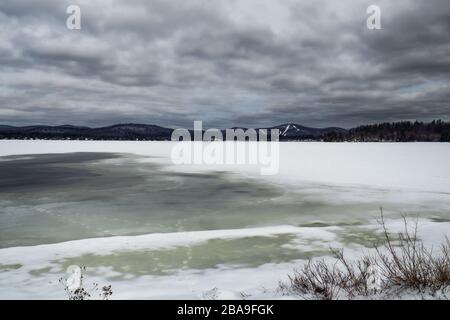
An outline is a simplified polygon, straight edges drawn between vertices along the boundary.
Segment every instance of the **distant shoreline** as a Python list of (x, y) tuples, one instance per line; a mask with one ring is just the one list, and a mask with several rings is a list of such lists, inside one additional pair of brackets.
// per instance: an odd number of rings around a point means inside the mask
[[(149, 139), (145, 140), (144, 139), (138, 140), (130, 140), (122, 139), (124, 140), (114, 139), (116, 140), (110, 139), (44, 139), (36, 138), (12, 139), (0, 138), (0, 141), (57, 141), (92, 142), (177, 142), (173, 140), (153, 140)], [(450, 141), (334, 141), (312, 140), (280, 140), (279, 143), (369, 143), (378, 144), (386, 143), (393, 144), (416, 143), (449, 143)], [(239, 141), (242, 142), (250, 142), (248, 141)]]
[[(409, 121), (364, 125), (349, 129), (336, 127), (318, 128), (308, 127), (293, 123), (288, 123), (266, 128), (256, 128), (255, 131), (277, 129), (281, 132), (278, 138), (282, 142), (296, 142), (300, 141), (309, 142), (450, 142), (450, 122), (445, 122), (441, 120), (435, 120), (427, 123), (417, 121), (413, 122)], [(0, 125), (0, 140), (70, 140), (81, 141), (85, 140), (102, 141), (172, 141), (171, 135), (174, 129), (153, 125), (128, 123), (96, 128), (69, 125), (55, 126), (40, 125), (19, 127)], [(234, 127), (231, 129), (247, 131), (246, 127)]]

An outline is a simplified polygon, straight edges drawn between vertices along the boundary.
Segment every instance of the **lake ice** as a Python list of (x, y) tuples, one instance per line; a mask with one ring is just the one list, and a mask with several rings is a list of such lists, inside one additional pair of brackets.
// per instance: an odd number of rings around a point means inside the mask
[(279, 281), (309, 258), (329, 255), (329, 247), (343, 247), (350, 255), (370, 246), (380, 238), (376, 221), (382, 206), (391, 228), (396, 228), (402, 214), (419, 215), (421, 223), (421, 236), (428, 245), (436, 244), (450, 234), (450, 145), (445, 143), (334, 143), (280, 143), (280, 172), (273, 176), (260, 176), (256, 166), (175, 166), (170, 161), (170, 151), (175, 142), (20, 141), (0, 141), (0, 298), (66, 298), (58, 281), (69, 265), (77, 264), (87, 266), (87, 279), (113, 285), (114, 298), (207, 298), (212, 290), (218, 290), (223, 298), (239, 298), (241, 294), (257, 297), (278, 297), (276, 288)]

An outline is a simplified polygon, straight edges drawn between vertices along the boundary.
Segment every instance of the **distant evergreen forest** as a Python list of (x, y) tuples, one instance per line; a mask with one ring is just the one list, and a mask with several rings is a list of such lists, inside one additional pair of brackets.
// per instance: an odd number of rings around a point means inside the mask
[(366, 142), (412, 142), (416, 141), (431, 142), (450, 142), (450, 123), (440, 120), (437, 120), (427, 123), (417, 121), (413, 122), (407, 121), (388, 123), (384, 123), (360, 126), (349, 130), (346, 132), (332, 132), (321, 135), (320, 140), (330, 142), (341, 142), (345, 141)]

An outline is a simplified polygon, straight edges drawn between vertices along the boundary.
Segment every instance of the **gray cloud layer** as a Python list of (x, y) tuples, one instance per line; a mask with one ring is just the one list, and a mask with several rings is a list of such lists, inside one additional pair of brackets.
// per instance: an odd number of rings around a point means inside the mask
[[(39, 0), (7, 0), (0, 3), (0, 123), (24, 125), (32, 123), (102, 125), (120, 122), (142, 122), (173, 126), (191, 126), (194, 119), (204, 121), (206, 126), (224, 127), (229, 125), (262, 126), (291, 121), (316, 126), (338, 125), (347, 127), (380, 121), (450, 119), (450, 0), (419, 1), (415, 0), (380, 1), (352, 0), (343, 1), (331, 0), (306, 1), (300, 0), (176, 0), (81, 1)], [(66, 25), (66, 6), (77, 3), (82, 9), (82, 30), (67, 30)], [(366, 9), (371, 3), (380, 6), (382, 15), (382, 30), (367, 30), (366, 25)]]

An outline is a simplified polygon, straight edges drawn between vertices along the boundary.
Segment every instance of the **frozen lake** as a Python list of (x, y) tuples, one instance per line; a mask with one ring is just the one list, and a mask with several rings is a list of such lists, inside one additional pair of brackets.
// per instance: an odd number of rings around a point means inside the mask
[(239, 298), (241, 294), (257, 297), (277, 297), (276, 287), (279, 281), (308, 258), (328, 255), (329, 247), (345, 247), (350, 254), (371, 246), (381, 238), (375, 222), (382, 206), (391, 228), (397, 228), (401, 214), (419, 215), (421, 223), (421, 236), (426, 243), (436, 244), (450, 234), (450, 143), (372, 143), (280, 143), (280, 172), (272, 176), (260, 176), (257, 166), (176, 166), (170, 162), (170, 153), (175, 142), (20, 141), (0, 141), (0, 298), (65, 298), (64, 293), (58, 281), (68, 266), (73, 264), (86, 266), (89, 280), (113, 284), (114, 298), (206, 298), (215, 287), (223, 298)]

